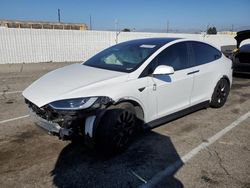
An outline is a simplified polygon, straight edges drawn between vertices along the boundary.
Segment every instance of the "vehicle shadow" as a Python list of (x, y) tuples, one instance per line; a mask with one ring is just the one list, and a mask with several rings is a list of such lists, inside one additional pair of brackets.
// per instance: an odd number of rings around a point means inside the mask
[[(72, 143), (68, 145), (61, 151), (54, 168), (51, 173), (53, 180), (53, 184), (58, 187), (120, 187), (137, 187), (143, 184), (165, 168), (170, 165), (179, 160), (180, 158), (170, 138), (151, 131), (146, 131), (140, 135), (128, 149), (124, 152), (111, 158), (106, 159), (96, 153), (91, 152), (80, 144), (74, 144)], [(183, 186), (181, 182), (173, 176), (179, 170), (177, 169), (171, 176), (164, 178), (164, 182), (168, 181), (164, 185), (160, 184), (156, 187), (171, 187), (182, 188)], [(183, 164), (181, 162), (179, 169)]]

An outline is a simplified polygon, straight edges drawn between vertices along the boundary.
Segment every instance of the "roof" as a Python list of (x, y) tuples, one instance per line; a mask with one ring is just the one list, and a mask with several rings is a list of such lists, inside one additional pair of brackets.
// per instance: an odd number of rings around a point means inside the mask
[(135, 43), (142, 44), (153, 45), (162, 46), (170, 42), (181, 38), (146, 38), (144, 39), (137, 39), (124, 42), (125, 45), (125, 43), (132, 44), (137, 44)]

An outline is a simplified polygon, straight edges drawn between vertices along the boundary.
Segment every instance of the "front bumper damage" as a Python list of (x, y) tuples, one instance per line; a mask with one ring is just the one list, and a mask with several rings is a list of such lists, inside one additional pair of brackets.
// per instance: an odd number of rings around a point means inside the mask
[(38, 126), (39, 126), (50, 133), (51, 134), (59, 134), (59, 133), (62, 128), (58, 123), (54, 123), (51, 121), (46, 120), (37, 115), (31, 108), (29, 108), (29, 112), (32, 118)]
[(74, 138), (74, 137), (83, 136), (85, 141), (92, 144), (94, 143), (95, 131), (98, 124), (102, 116), (105, 112), (107, 105), (102, 105), (97, 108), (90, 108), (82, 110), (56, 110), (48, 105), (46, 105), (40, 108), (28, 100), (26, 98), (25, 101), (28, 106), (29, 112), (32, 118), (39, 127), (46, 131), (51, 135), (55, 135), (64, 140), (70, 140)]

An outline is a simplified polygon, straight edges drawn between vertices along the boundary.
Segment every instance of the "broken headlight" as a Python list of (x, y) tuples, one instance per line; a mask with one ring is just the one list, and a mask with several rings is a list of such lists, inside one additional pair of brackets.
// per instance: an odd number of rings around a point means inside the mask
[(78, 98), (61, 100), (53, 102), (52, 102), (48, 105), (50, 106), (54, 109), (59, 110), (79, 110), (86, 109), (90, 107), (95, 109), (103, 107), (113, 103), (114, 102), (111, 98), (104, 96), (100, 96), (98, 97), (92, 97)]
[(53, 109), (60, 110), (79, 110), (88, 108), (94, 104), (98, 98), (99, 97), (84, 97), (86, 98), (81, 98), (67, 99), (63, 100), (55, 101), (49, 104)]

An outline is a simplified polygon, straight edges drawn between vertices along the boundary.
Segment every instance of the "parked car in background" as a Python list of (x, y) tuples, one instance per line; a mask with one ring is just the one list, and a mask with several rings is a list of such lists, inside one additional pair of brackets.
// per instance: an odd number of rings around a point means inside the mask
[(245, 73), (250, 74), (250, 30), (247, 30), (243, 31), (237, 32), (237, 36), (235, 38), (237, 42), (237, 48), (233, 53), (232, 57), (233, 61), (233, 72), (236, 73)]
[(71, 139), (77, 136), (83, 137), (86, 144), (94, 147), (107, 153), (111, 153), (123, 150), (128, 146), (137, 129), (147, 127), (152, 128), (187, 114), (209, 106), (217, 108), (222, 107), (226, 102), (232, 82), (232, 61), (224, 56), (216, 47), (200, 41), (174, 38), (154, 38), (150, 39), (141, 39), (124, 42), (108, 48), (81, 64), (75, 64), (58, 69), (43, 76), (24, 90), (23, 95), (32, 115), (40, 126), (52, 134), (56, 135), (63, 139)]

